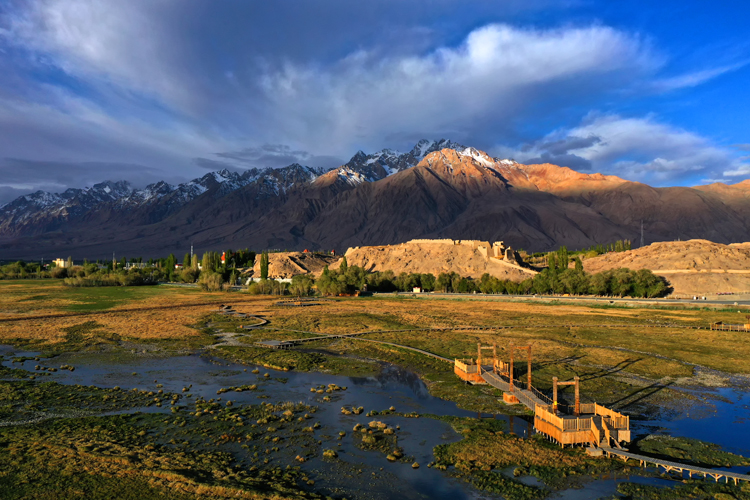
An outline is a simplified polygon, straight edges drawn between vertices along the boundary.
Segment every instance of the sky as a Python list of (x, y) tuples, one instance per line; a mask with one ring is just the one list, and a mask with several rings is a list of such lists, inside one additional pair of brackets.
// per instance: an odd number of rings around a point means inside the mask
[(420, 139), (448, 139), (524, 163), (550, 162), (588, 173), (601, 172), (657, 186), (688, 186), (713, 182), (735, 183), (750, 177), (750, 6), (747, 2), (532, 0), (370, 0), (279, 0), (274, 2), (245, 0), (0, 0), (0, 204), (38, 189), (55, 192), (108, 180), (127, 180), (138, 188), (159, 180), (178, 183), (214, 170), (280, 167), (296, 162), (315, 167), (337, 167), (359, 150), (370, 153), (387, 147), (407, 152)]

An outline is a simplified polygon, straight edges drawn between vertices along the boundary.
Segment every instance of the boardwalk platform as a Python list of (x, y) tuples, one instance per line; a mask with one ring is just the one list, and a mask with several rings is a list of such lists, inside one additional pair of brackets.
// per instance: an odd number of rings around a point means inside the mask
[(290, 349), (295, 345), (292, 343), (287, 341), (269, 340), (263, 340), (265, 341), (260, 341), (255, 344), (260, 347), (276, 349), (280, 349), (285, 350)]
[(652, 464), (658, 468), (662, 468), (667, 472), (676, 471), (682, 474), (687, 471), (690, 478), (694, 474), (699, 475), (705, 478), (709, 477), (713, 478), (717, 483), (721, 479), (725, 479), (728, 484), (731, 479), (736, 486), (741, 481), (750, 482), (750, 475), (741, 474), (732, 472), (704, 468), (648, 457), (622, 450), (615, 449), (607, 447), (601, 447), (602, 451), (608, 456), (621, 458), (625, 461), (630, 460), (637, 460), (643, 468), (650, 464)]
[(595, 447), (609, 447), (610, 443), (614, 443), (616, 447), (620, 447), (620, 442), (630, 442), (631, 436), (629, 425), (629, 417), (597, 404), (581, 404), (579, 415), (567, 415), (555, 411), (551, 405), (537, 405), (535, 409), (535, 428), (562, 445), (589, 445)]
[[(520, 386), (514, 384), (514, 388), (513, 392), (517, 400), (533, 412), (535, 409), (536, 405), (543, 405), (551, 403), (549, 400), (545, 401), (542, 399), (544, 396), (528, 390), (524, 389)], [(490, 385), (506, 393), (510, 391), (510, 384), (500, 376), (490, 371), (483, 371), (482, 374), (483, 380)]]

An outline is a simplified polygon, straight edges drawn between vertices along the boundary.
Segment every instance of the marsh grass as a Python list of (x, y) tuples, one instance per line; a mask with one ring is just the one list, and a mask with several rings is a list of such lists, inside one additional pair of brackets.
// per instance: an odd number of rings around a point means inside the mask
[(662, 435), (649, 435), (634, 443), (634, 447), (642, 454), (665, 460), (676, 460), (680, 462), (707, 468), (741, 466), (750, 465), (750, 458), (745, 457), (724, 451), (717, 445), (700, 441), (695, 439)]
[[(300, 488), (299, 484), (304, 477), (305, 486), (310, 479), (297, 469), (282, 469), (265, 458), (252, 458), (254, 472), (238, 465), (235, 455), (221, 447), (226, 446), (260, 447), (267, 441), (276, 445), (266, 450), (266, 456), (296, 452), (299, 446), (318, 454), (316, 442), (302, 434), (302, 424), (296, 424), (296, 416), (313, 414), (316, 408), (297, 403), (224, 406), (220, 401), (199, 399), (186, 405), (181, 404), (183, 395), (77, 386), (66, 386), (52, 382), (0, 382), (0, 415), (18, 419), (30, 411), (36, 414), (52, 413), (55, 418), (35, 424), (0, 427), (0, 498), (313, 498), (319, 497)], [(99, 412), (147, 406), (156, 400), (177, 401), (178, 414), (125, 414), (102, 417), (81, 417), (81, 409)], [(264, 431), (249, 423), (255, 420), (274, 423)], [(77, 411), (77, 418), (59, 418), (66, 409)], [(137, 497), (123, 491), (120, 486), (139, 488)]]
[(684, 500), (688, 499), (737, 500), (750, 500), (750, 489), (745, 482), (741, 487), (727, 484), (706, 482), (701, 480), (684, 480), (683, 483), (673, 488), (664, 488), (625, 482), (618, 485), (617, 492), (627, 500)]
[(497, 471), (510, 466), (520, 466), (523, 473), (537, 477), (550, 487), (557, 489), (568, 485), (570, 477), (595, 474), (611, 470), (630, 469), (627, 465), (610, 460), (589, 457), (579, 448), (562, 449), (538, 437), (523, 439), (506, 432), (506, 422), (492, 419), (478, 419), (451, 417), (439, 417), (439, 419), (449, 422), (458, 433), (464, 436), (464, 440), (453, 443), (438, 445), (434, 450), (436, 459), (433, 465), (439, 469), (454, 467), (458, 475), (480, 488), (509, 498), (532, 499), (547, 497), (548, 491), (526, 485), (502, 475)]

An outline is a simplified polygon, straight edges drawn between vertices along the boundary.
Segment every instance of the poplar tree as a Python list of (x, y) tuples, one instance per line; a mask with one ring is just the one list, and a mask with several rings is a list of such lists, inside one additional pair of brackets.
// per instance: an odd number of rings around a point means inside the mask
[(268, 278), (269, 257), (267, 252), (263, 252), (261, 256), (260, 267), (261, 280), (267, 280)]

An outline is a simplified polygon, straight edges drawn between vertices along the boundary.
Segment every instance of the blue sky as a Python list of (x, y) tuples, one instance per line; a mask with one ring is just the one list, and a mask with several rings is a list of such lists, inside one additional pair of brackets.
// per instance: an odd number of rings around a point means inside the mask
[(750, 62), (750, 9), (746, 2), (522, 1), (385, 0), (372, 2), (291, 0), (277, 2), (184, 0), (0, 0), (0, 203), (36, 189), (54, 191), (122, 178), (140, 186), (156, 180), (181, 181), (221, 168), (279, 167), (295, 162), (334, 168), (361, 149), (369, 153), (386, 147), (407, 150), (420, 138), (447, 138), (525, 163), (546, 161), (588, 172), (601, 172), (655, 185), (693, 185), (717, 181), (734, 183), (750, 177), (750, 136), (748, 129)]

